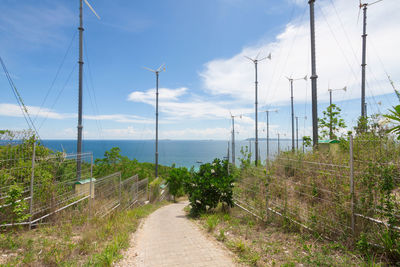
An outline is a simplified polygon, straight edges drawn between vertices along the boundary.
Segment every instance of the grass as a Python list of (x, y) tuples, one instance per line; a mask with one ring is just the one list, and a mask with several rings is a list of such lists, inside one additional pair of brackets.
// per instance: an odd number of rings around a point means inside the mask
[(307, 266), (367, 266), (369, 264), (338, 243), (331, 242), (317, 238), (310, 234), (305, 232), (301, 233), (292, 231), (287, 231), (279, 225), (273, 222), (266, 223), (256, 219), (252, 216), (240, 209), (236, 207), (231, 209), (229, 213), (225, 213), (219, 208), (213, 212), (202, 215), (197, 221), (208, 232), (238, 256), (239, 261), (244, 264), (251, 266), (297, 266), (301, 264)]
[(89, 224), (83, 223), (75, 223), (74, 219), (70, 223), (48, 226), (42, 226), (30, 231), (23, 229), (15, 229), (14, 231), (0, 234), (0, 264), (3, 266), (19, 266), (23, 265), (36, 266), (109, 266), (122, 257), (120, 252), (129, 246), (130, 235), (137, 229), (140, 219), (145, 217), (160, 207), (166, 204), (166, 202), (160, 202), (162, 203), (150, 204), (124, 211), (117, 211), (103, 219), (95, 218)]

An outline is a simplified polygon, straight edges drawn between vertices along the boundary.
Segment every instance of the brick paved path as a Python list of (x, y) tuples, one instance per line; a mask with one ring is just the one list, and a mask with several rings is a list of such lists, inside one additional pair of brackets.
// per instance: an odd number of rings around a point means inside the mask
[(124, 259), (116, 265), (121, 266), (155, 266), (159, 267), (168, 266), (216, 266), (237, 266), (231, 258), (228, 252), (215, 241), (205, 236), (185, 215), (183, 209), (188, 203), (173, 204), (160, 208), (149, 216), (144, 222), (133, 238), (133, 245), (125, 254)]

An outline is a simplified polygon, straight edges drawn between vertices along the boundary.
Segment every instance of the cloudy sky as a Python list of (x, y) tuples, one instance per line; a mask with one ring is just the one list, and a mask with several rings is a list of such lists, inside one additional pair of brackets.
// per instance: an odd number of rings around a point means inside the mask
[[(310, 75), (309, 12), (307, 0), (156, 0), (152, 1), (104, 0), (91, 0), (90, 2), (102, 19), (97, 19), (85, 5), (84, 12), (84, 139), (153, 139), (155, 131), (155, 75), (142, 67), (158, 68), (162, 63), (166, 63), (166, 72), (160, 73), (160, 139), (228, 139), (231, 128), (230, 113), (243, 116), (236, 120), (238, 139), (254, 137), (254, 65), (244, 57), (266, 56), (271, 53), (272, 59), (259, 62), (259, 110), (278, 109), (277, 113), (271, 114), (271, 136), (275, 137), (278, 132), (289, 137), (290, 127), (290, 92), (287, 77), (298, 78)], [(78, 95), (78, 0), (25, 0), (3, 0), (0, 4), (0, 53), (25, 103), (42, 139), (76, 139)], [(340, 106), (348, 126), (354, 125), (360, 113), (361, 45), (362, 15), (358, 21), (358, 0), (317, 0), (315, 6), (319, 114), (327, 107), (329, 99), (328, 88), (336, 89), (347, 86), (347, 91), (334, 91), (334, 102)], [(400, 0), (385, 0), (368, 8), (367, 106), (369, 114), (384, 113), (398, 102), (386, 75), (391, 75), (394, 85), (400, 88), (400, 55)], [(28, 128), (5, 76), (1, 74), (0, 128), (18, 130)], [(295, 114), (299, 117), (300, 135), (311, 135), (311, 92), (310, 81), (299, 80), (294, 83)], [(260, 112), (260, 137), (265, 136), (265, 113)]]

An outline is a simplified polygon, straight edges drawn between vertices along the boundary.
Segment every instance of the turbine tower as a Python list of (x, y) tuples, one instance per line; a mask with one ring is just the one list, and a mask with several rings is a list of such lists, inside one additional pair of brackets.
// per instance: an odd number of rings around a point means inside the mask
[(159, 84), (159, 73), (165, 71), (165, 64), (163, 64), (156, 70), (155, 70), (145, 67), (143, 68), (145, 69), (152, 72), (156, 74), (156, 132), (155, 151), (155, 178), (158, 178), (158, 104), (159, 94), (158, 90)]
[(258, 62), (267, 59), (271, 60), (271, 53), (266, 57), (259, 59), (259, 55), (260, 53), (259, 52), (255, 59), (245, 56), (245, 57), (254, 63), (255, 69), (255, 164), (257, 167), (259, 159), (258, 144)]
[(292, 129), (292, 152), (296, 151), (295, 150), (295, 139), (294, 134), (295, 136), (294, 123), (294, 113), (293, 96), (293, 82), (299, 80), (303, 80), (307, 81), (307, 74), (306, 76), (302, 78), (298, 78), (294, 79), (292, 78), (286, 77), (289, 81), (290, 82), (291, 98), (291, 111)]
[(362, 45), (362, 62), (361, 67), (362, 67), (361, 88), (361, 115), (362, 117), (366, 117), (366, 109), (365, 96), (366, 74), (366, 43), (367, 35), (366, 31), (367, 23), (367, 7), (380, 2), (384, 0), (379, 0), (372, 3), (362, 3), (361, 0), (360, 0), (359, 5), (360, 10), (359, 11), (359, 17), (361, 9), (363, 9), (363, 24)]
[(86, 2), (85, 3), (95, 15), (99, 20), (100, 18), (92, 7), (87, 0), (81, 0), (80, 1), (80, 14), (79, 16), (80, 22), (78, 30), (79, 30), (79, 62), (78, 60), (79, 66), (79, 92), (78, 115), (78, 124), (77, 128), (78, 132), (77, 137), (77, 180), (79, 181), (81, 178), (81, 165), (82, 143), (82, 132), (83, 128), (82, 121), (82, 113), (83, 81), (83, 63), (84, 65), (83, 58), (83, 30), (84, 32), (83, 23), (83, 1)]

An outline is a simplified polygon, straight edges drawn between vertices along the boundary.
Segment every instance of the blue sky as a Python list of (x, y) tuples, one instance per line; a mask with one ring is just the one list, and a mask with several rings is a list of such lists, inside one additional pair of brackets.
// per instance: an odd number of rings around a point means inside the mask
[[(284, 76), (301, 77), (310, 73), (308, 5), (306, 0), (210, 0), (204, 1), (182, 0), (128, 1), (91, 0), (90, 2), (102, 19), (97, 19), (85, 5), (84, 11), (85, 45), (84, 55), (84, 139), (154, 139), (155, 101), (154, 86), (156, 77), (142, 67), (156, 68), (166, 62), (166, 72), (160, 74), (160, 139), (228, 139), (230, 130), (230, 113), (245, 115), (237, 121), (238, 139), (254, 137), (254, 66), (243, 56), (267, 55), (272, 52), (272, 60), (259, 63), (260, 109), (275, 108), (280, 111), (271, 115), (271, 137), (279, 133), (290, 137), (289, 83)], [(41, 0), (5, 0), (0, 3), (3, 14), (0, 18), (0, 52), (27, 106), (42, 139), (75, 139), (77, 122), (78, 76), (78, 0), (45, 1)], [(320, 114), (328, 103), (328, 87), (337, 88), (348, 87), (347, 92), (334, 92), (334, 100), (342, 109), (347, 125), (353, 126), (360, 112), (360, 88), (361, 22), (357, 23), (358, 5), (357, 0), (317, 0), (316, 9), (318, 91)], [(394, 15), (400, 10), (399, 0), (387, 0), (368, 9), (368, 37), (367, 100), (369, 113), (385, 113), (389, 107), (398, 102), (385, 74), (390, 74), (396, 86), (400, 83), (400, 57), (399, 16)], [(0, 84), (3, 91), (0, 103), (0, 128), (19, 130), (27, 128), (4, 74)], [(300, 135), (311, 135), (310, 81), (296, 81), (295, 86), (295, 115), (308, 118), (300, 120)], [(265, 114), (260, 114), (260, 136), (265, 135)]]

